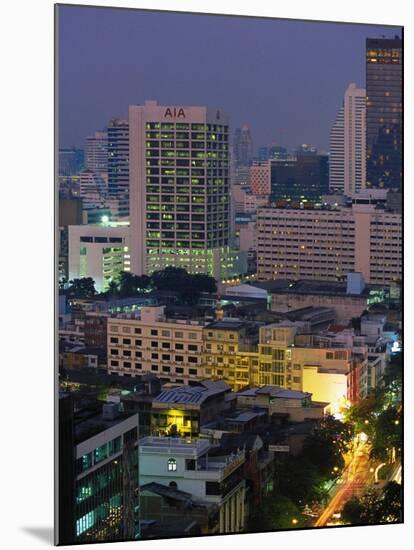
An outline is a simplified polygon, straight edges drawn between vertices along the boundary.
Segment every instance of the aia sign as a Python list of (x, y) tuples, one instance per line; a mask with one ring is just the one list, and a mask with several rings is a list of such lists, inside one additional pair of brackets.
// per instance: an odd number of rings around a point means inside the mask
[(178, 108), (174, 107), (172, 108), (168, 108), (166, 109), (164, 114), (164, 118), (186, 118), (185, 113), (183, 108)]

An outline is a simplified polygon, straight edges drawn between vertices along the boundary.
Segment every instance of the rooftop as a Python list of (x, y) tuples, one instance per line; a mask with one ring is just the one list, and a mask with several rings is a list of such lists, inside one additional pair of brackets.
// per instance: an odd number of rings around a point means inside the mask
[(238, 319), (233, 319), (235, 320), (222, 320), (214, 321), (214, 322), (207, 325), (206, 324), (206, 328), (212, 329), (223, 330), (238, 330), (245, 327), (245, 322)]
[(224, 382), (220, 381), (215, 382), (215, 381), (206, 380), (203, 385), (197, 386), (181, 386), (177, 388), (161, 391), (161, 393), (156, 397), (155, 402), (183, 404), (189, 404), (200, 405), (206, 401), (209, 397), (227, 392), (231, 387)]
[(366, 285), (360, 294), (347, 294), (347, 282), (305, 280), (298, 280), (300, 281), (292, 282), (288, 286), (272, 289), (273, 292), (303, 294), (323, 294), (332, 295), (355, 296), (360, 296), (365, 297), (369, 295), (370, 287)]

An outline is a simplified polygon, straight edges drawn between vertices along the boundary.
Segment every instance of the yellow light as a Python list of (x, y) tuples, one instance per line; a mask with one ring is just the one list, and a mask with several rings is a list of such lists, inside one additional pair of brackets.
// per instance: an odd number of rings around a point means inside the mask
[(299, 521), (295, 518), (292, 519), (292, 524), (296, 525), (298, 522)]
[(364, 421), (365, 424), (369, 424), (369, 421), (367, 420)]
[(399, 420), (395, 420), (394, 424), (397, 425), (399, 425)]

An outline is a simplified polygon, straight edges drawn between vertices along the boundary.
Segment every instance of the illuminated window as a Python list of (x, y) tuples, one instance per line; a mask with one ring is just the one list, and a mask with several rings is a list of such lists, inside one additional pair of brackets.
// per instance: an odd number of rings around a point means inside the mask
[(168, 461), (168, 471), (175, 471), (177, 470), (177, 466), (176, 461), (174, 458), (169, 458)]

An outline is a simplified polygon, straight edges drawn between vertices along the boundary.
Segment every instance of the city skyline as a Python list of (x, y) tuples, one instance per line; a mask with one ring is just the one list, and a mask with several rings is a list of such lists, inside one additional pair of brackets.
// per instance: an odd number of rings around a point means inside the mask
[[(129, 104), (142, 104), (146, 100), (157, 100), (160, 104), (181, 105), (206, 105), (226, 110), (230, 116), (231, 132), (245, 123), (251, 128), (255, 152), (258, 147), (275, 143), (293, 148), (301, 143), (311, 143), (326, 152), (329, 148), (329, 133), (348, 84), (354, 82), (361, 87), (365, 87), (365, 40), (369, 37), (401, 35), (401, 27), (254, 18), (164, 12), (60, 6), (64, 14), (59, 29), (59, 66), (65, 66), (65, 71), (60, 71), (59, 88), (59, 147), (84, 147), (87, 137), (105, 128), (112, 117), (126, 118)], [(173, 46), (166, 51), (164, 38), (173, 38)], [(153, 42), (154, 23), (162, 40)], [(283, 56), (273, 55), (289, 44)], [(334, 39), (336, 48), (327, 48), (326, 44)], [(201, 74), (196, 72), (201, 60), (203, 69)], [(71, 39), (76, 31), (76, 43)], [(247, 45), (254, 40), (254, 48)], [(148, 52), (143, 56), (135, 52)]]

